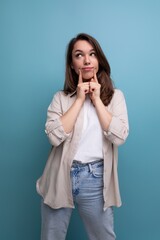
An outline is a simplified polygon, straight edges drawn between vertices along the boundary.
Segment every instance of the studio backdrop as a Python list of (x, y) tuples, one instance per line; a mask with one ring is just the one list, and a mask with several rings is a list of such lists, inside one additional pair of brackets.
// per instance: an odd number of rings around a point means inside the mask
[[(99, 41), (111, 65), (111, 76), (116, 87), (121, 89), (125, 95), (128, 109), (130, 128), (130, 134), (126, 143), (119, 148), (119, 179), (123, 204), (121, 208), (115, 210), (115, 229), (118, 240), (157, 240), (160, 236), (159, 218), (160, 212), (160, 173), (160, 140), (160, 109), (159, 105), (160, 99), (159, 89), (160, 85), (160, 2), (156, 0), (137, 0), (131, 1), (123, 0), (119, 1), (111, 0), (92, 1), (58, 0), (0, 0), (0, 23), (1, 29), (0, 48), (0, 194), (0, 240), (40, 240), (40, 197), (36, 192), (35, 182), (41, 175), (51, 147), (44, 131), (47, 109), (55, 92), (63, 88), (65, 64), (65, 55), (66, 47), (70, 39), (78, 33), (83, 32), (90, 34)], [(66, 240), (83, 240), (87, 239), (84, 227), (76, 211), (74, 209)]]

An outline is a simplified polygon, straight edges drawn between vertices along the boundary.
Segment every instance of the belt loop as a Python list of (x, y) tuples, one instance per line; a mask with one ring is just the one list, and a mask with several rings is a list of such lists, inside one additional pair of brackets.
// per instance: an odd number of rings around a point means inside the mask
[(92, 173), (93, 171), (92, 164), (88, 163), (89, 168), (89, 172)]

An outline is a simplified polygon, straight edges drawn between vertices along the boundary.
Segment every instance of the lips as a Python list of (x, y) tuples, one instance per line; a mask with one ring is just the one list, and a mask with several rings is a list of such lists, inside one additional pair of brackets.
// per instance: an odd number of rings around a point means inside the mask
[(86, 67), (81, 69), (84, 71), (89, 71), (93, 70), (93, 67)]

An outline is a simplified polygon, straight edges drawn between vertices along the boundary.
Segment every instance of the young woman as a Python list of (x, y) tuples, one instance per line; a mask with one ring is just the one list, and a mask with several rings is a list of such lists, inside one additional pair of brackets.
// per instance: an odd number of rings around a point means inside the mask
[(117, 151), (118, 146), (124, 143), (128, 135), (129, 129), (127, 111), (124, 95), (120, 90), (114, 89), (110, 75), (110, 66), (97, 40), (87, 34), (81, 33), (74, 38), (69, 42), (66, 58), (66, 72), (64, 90), (56, 93), (48, 109), (45, 131), (53, 147), (42, 176), (37, 182), (37, 191), (43, 197), (42, 206), (42, 229), (41, 240), (64, 240), (66, 235), (72, 210), (76, 205), (90, 240), (114, 240), (115, 236), (113, 222), (113, 206), (119, 207), (121, 203), (118, 180), (117, 167), (118, 156)]

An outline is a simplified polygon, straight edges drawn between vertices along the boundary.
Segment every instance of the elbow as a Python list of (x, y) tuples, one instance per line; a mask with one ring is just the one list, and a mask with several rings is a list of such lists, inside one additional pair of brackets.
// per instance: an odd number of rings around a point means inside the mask
[(113, 139), (113, 143), (114, 145), (119, 146), (123, 145), (126, 141), (128, 137), (129, 133), (129, 131), (127, 130), (125, 130), (122, 136), (116, 137)]
[(126, 140), (117, 138), (117, 140), (116, 138), (113, 142), (114, 145), (118, 147), (124, 144)]
[(51, 145), (55, 147), (59, 146), (64, 140), (62, 136), (62, 134), (55, 134), (55, 131), (47, 128), (46, 127), (45, 132)]
[(62, 138), (57, 138), (53, 136), (54, 135), (50, 133), (50, 134), (47, 135), (49, 140), (49, 142), (52, 146), (57, 147), (62, 143)]

